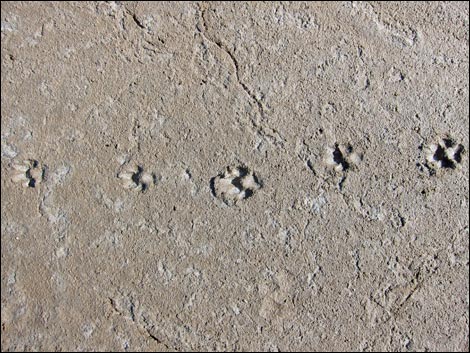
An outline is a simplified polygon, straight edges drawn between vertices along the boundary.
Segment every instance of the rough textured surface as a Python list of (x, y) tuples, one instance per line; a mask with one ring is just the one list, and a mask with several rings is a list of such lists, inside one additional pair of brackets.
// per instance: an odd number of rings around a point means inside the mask
[[(468, 2), (402, 3), (347, 2), (343, 3), (293, 3), (1, 2), (1, 350), (321, 350), (468, 351), (469, 345), (469, 176), (468, 172), (469, 122)], [(210, 180), (224, 183), (213, 193)], [(235, 170), (250, 171), (246, 182)], [(226, 198), (249, 191), (230, 202)]]

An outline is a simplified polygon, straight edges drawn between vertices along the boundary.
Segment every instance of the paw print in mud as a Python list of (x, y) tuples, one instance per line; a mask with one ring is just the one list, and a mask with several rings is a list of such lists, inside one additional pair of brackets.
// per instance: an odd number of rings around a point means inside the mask
[(21, 162), (17, 162), (13, 164), (13, 168), (16, 173), (12, 178), (12, 181), (16, 183), (21, 183), (23, 187), (29, 187), (34, 188), (40, 183), (41, 183), (44, 177), (45, 169), (38, 161), (32, 159), (28, 159)]
[(131, 165), (126, 168), (118, 174), (118, 178), (122, 180), (122, 184), (124, 188), (136, 191), (141, 191), (143, 192), (147, 190), (155, 184), (156, 184), (156, 178), (155, 174), (144, 171), (143, 167), (138, 165)]
[(256, 176), (252, 171), (245, 167), (227, 167), (225, 171), (210, 180), (210, 185), (213, 196), (221, 200), (228, 205), (235, 205), (238, 201), (246, 199), (252, 196), (257, 190), (261, 188), (261, 184)]
[(333, 148), (328, 147), (326, 150), (325, 162), (327, 166), (332, 168), (337, 172), (345, 172), (352, 168), (356, 165), (359, 164), (362, 159), (361, 155), (353, 151), (352, 145), (343, 145), (336, 143)]
[(452, 139), (448, 138), (443, 138), (436, 144), (432, 144), (425, 149), (426, 155), (426, 159), (429, 165), (437, 168), (450, 169), (454, 169), (458, 167), (462, 161), (462, 154), (464, 153), (464, 149), (463, 145), (455, 143)]

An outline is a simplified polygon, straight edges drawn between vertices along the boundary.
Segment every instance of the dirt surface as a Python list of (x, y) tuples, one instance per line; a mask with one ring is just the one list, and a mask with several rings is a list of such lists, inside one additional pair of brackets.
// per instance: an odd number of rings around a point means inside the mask
[(468, 351), (469, 347), (469, 7), (468, 2), (399, 3), (357, 2), (278, 3), (22, 2), (1, 2), (1, 351), (39, 350), (266, 351), (325, 350)]

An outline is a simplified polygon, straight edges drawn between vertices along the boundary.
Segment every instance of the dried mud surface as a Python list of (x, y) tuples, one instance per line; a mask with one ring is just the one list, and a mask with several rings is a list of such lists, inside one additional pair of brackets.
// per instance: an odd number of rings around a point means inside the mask
[(134, 2), (1, 2), (1, 351), (41, 350), (192, 351), (318, 351), (322, 350), (469, 351), (469, 175), (468, 171), (469, 125), (469, 2), (295, 2), (188, 2), (168, 3)]

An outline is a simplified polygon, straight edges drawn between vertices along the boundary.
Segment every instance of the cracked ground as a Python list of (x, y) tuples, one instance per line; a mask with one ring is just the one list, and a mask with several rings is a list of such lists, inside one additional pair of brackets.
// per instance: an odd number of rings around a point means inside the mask
[(100, 2), (1, 2), (1, 351), (469, 351), (469, 162), (469, 76), (468, 72), (469, 8), (468, 2)]

